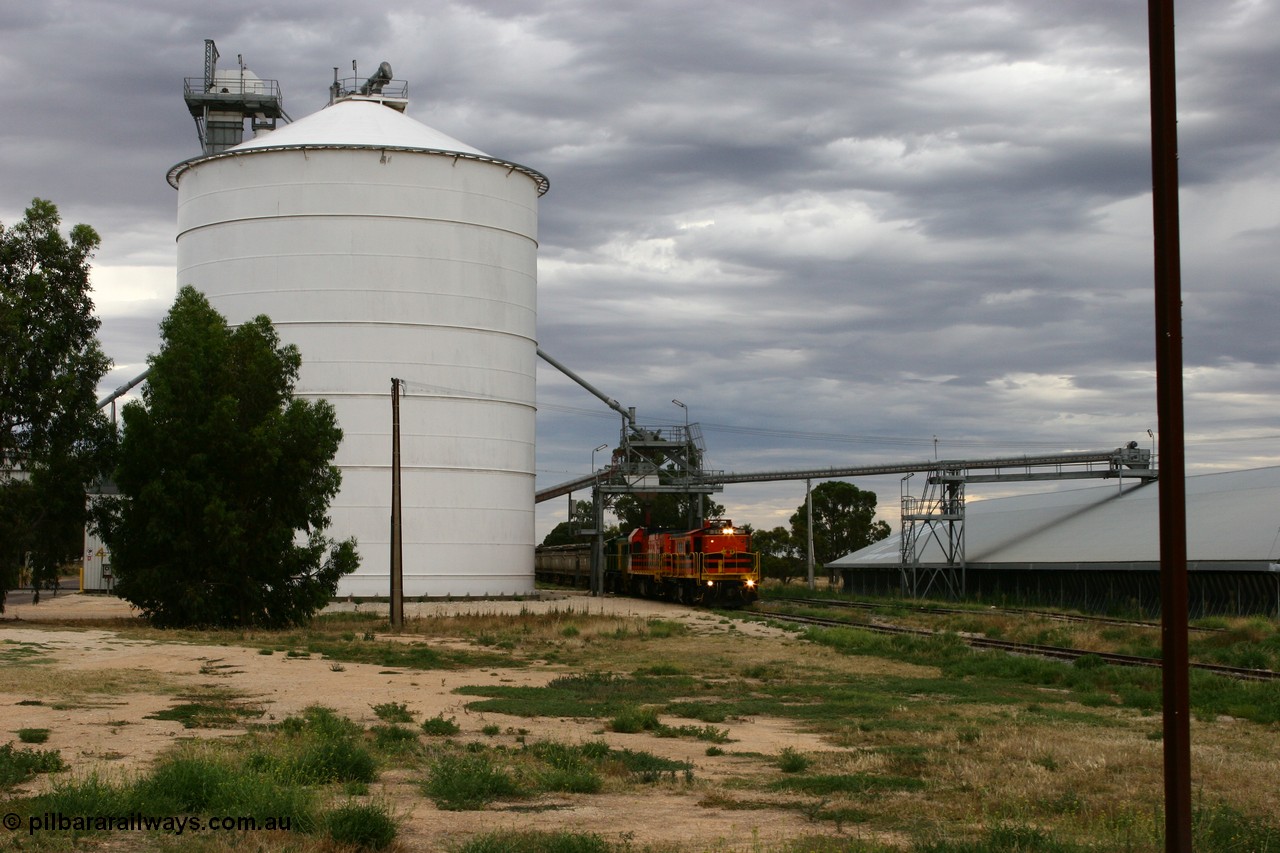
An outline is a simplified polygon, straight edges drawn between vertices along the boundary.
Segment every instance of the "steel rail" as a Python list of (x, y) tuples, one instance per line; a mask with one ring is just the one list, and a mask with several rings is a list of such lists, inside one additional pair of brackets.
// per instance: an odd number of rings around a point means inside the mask
[[(785, 598), (765, 602), (778, 604), (793, 603), (812, 606), (869, 610), (880, 610), (903, 608), (920, 613), (943, 615), (970, 615), (999, 614), (1017, 616), (1031, 616), (1056, 621), (1156, 629), (1161, 627), (1160, 623), (1140, 620), (1128, 620), (1115, 617), (1094, 616), (1079, 614), (1068, 614), (1030, 609), (992, 607), (982, 610), (933, 606), (834, 600), (825, 599)], [(1206, 633), (1221, 633), (1226, 629), (1202, 627), (1192, 627), (1188, 630)]]
[[(1089, 656), (1097, 657), (1109, 664), (1150, 668), (1160, 668), (1164, 665), (1161, 659), (1026, 643), (1022, 643), (956, 634), (951, 634), (970, 647), (1068, 661), (1072, 661)], [(855, 629), (884, 634), (929, 637), (942, 636), (940, 632), (881, 623), (855, 623), (844, 620), (753, 611), (754, 615), (767, 620), (809, 625), (817, 627)], [(1189, 668), (1244, 680), (1263, 681), (1280, 680), (1280, 672), (1212, 664), (1191, 662)]]

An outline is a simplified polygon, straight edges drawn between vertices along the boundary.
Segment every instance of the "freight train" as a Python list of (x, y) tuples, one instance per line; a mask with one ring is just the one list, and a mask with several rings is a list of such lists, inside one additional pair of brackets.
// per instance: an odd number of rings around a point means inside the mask
[[(737, 608), (758, 599), (759, 573), (759, 556), (751, 547), (751, 535), (725, 519), (714, 519), (693, 530), (671, 531), (649, 531), (640, 527), (625, 535), (605, 541), (603, 591), (646, 597), (664, 598), (686, 604)], [(537, 578), (579, 586), (589, 579), (589, 545), (538, 548), (536, 566)]]

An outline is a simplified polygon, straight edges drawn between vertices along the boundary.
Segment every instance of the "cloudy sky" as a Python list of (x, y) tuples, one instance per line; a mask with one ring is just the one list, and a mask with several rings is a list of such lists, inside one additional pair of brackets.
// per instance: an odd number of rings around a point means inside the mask
[[(335, 66), (371, 71), (383, 59), (410, 85), (410, 116), (496, 156), (543, 171), (552, 185), (540, 206), (539, 345), (652, 424), (683, 424), (678, 398), (704, 430), (710, 468), (752, 471), (1111, 448), (1156, 432), (1146, 3), (1114, 0), (685, 2), (487, 1), (402, 4), (416, 11), (332, 0), (184, 3), (167, 0), (48, 0), (0, 7), (0, 221), (11, 225), (34, 196), (54, 200), (68, 223), (91, 223), (104, 238), (94, 272), (103, 346), (117, 364), (104, 389), (141, 372), (174, 292), (175, 191), (164, 181), (168, 167), (199, 153), (195, 127), (182, 100), (183, 77), (202, 75), (203, 39), (215, 38), (227, 68), (239, 53), (258, 76), (280, 80), (288, 113), (298, 119), (324, 106)], [(1280, 0), (1198, 0), (1178, 3), (1178, 76), (1188, 469), (1193, 473), (1280, 464), (1280, 339)], [(539, 368), (538, 487), (588, 473), (594, 446), (617, 441), (619, 417), (545, 364)], [(803, 498), (803, 482), (732, 486), (719, 497), (733, 518), (765, 527), (783, 524)], [(895, 523), (899, 478), (858, 482), (879, 492), (882, 516)], [(565, 513), (561, 499), (539, 507), (539, 538)]]

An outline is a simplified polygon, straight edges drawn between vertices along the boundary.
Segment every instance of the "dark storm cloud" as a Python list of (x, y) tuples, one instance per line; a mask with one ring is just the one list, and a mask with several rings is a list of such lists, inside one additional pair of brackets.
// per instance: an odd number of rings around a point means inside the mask
[[(1108, 0), (746, 3), (459, 0), (418, 12), (320, 0), (199, 5), (58, 0), (0, 10), (0, 106), (0, 221), (12, 222), (34, 195), (54, 199), (68, 222), (89, 222), (101, 232), (104, 291), (104, 344), (121, 365), (142, 364), (173, 288), (156, 284), (172, 266), (176, 195), (163, 179), (168, 167), (197, 153), (194, 125), (181, 99), (182, 78), (201, 75), (204, 38), (216, 38), (225, 69), (240, 55), (258, 75), (279, 80), (294, 119), (323, 107), (333, 74), (367, 73), (385, 58), (410, 85), (410, 116), (486, 151), (545, 172), (552, 184), (539, 209), (539, 345), (651, 422), (684, 423), (679, 398), (704, 426), (711, 464), (736, 471), (1115, 446), (1155, 429), (1146, 9)], [(1179, 101), (1189, 446), (1193, 468), (1278, 462), (1272, 402), (1280, 380), (1274, 325), (1277, 312), (1280, 71), (1280, 10), (1275, 2), (1196, 2), (1178, 4)], [(538, 485), (586, 473), (593, 446), (617, 440), (618, 416), (550, 367), (539, 366)], [(802, 484), (770, 484), (731, 490), (719, 499), (764, 525), (782, 524), (803, 498)], [(869, 483), (892, 508), (899, 483)], [(540, 530), (552, 524), (560, 503), (539, 510)]]

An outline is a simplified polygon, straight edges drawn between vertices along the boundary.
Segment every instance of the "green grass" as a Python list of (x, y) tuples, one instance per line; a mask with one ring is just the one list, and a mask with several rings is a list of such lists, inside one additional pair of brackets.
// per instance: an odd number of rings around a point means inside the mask
[[(1072, 665), (973, 652), (952, 637), (888, 639), (852, 629), (791, 635), (783, 645), (756, 647), (722, 634), (681, 634), (681, 622), (575, 618), (576, 637), (564, 634), (566, 622), (462, 618), (462, 622), (418, 625), (420, 636), (469, 637), (491, 649), (455, 656), (447, 644), (424, 642), (423, 661), (442, 666), (468, 665), (490, 654), (504, 665), (551, 658), (573, 671), (541, 687), (467, 687), (468, 711), (589, 719), (587, 730), (635, 729), (614, 741), (642, 747), (650, 736), (687, 737), (722, 743), (731, 728), (744, 742), (712, 777), (694, 787), (703, 808), (797, 811), (814, 824), (813, 835), (753, 844), (760, 853), (851, 851), (866, 853), (964, 853), (981, 850), (1057, 853), (1104, 849), (1154, 853), (1161, 820), (1153, 797), (1117, 792), (1115, 779), (1152, 779), (1148, 765), (1111, 764), (1092, 790), (1073, 754), (1053, 741), (1060, 730), (1085, 744), (1095, 728), (1106, 739), (1128, 738), (1134, 755), (1159, 748), (1143, 739), (1158, 728), (1159, 680), (1088, 657)], [(455, 739), (458, 720), (440, 715), (412, 726), (416, 714), (400, 701), (371, 706), (381, 723), (367, 729), (325, 708), (313, 708), (268, 726), (224, 708), (244, 705), (243, 697), (204, 692), (175, 700), (192, 721), (223, 718), (247, 734), (181, 747), (129, 783), (54, 777), (58, 800), (18, 800), (15, 814), (36, 809), (91, 813), (170, 809), (169, 814), (248, 808), (299, 817), (311, 838), (253, 837), (264, 850), (348, 850), (406, 843), (380, 834), (397, 819), (377, 802), (380, 765), (419, 781), (424, 797), (439, 776), (441, 808), (490, 808), (503, 800), (500, 817), (557, 807), (567, 795), (626, 792), (642, 810), (647, 796), (637, 785), (675, 785), (693, 779), (693, 764), (597, 741), (578, 744), (540, 741), (527, 731), (490, 723), (483, 731), (511, 737)], [(450, 849), (600, 849), (631, 853), (682, 853), (738, 843), (711, 839), (643, 846), (627, 835), (495, 832)], [(1280, 850), (1280, 829), (1266, 819), (1223, 805), (1196, 809), (1196, 853)], [(339, 647), (381, 654), (366, 621), (320, 619), (309, 630), (240, 636), (239, 641), (318, 656)], [(1268, 691), (1192, 675), (1197, 724), (1214, 735), (1222, 731), (1217, 715), (1265, 721), (1273, 706)], [(817, 752), (752, 753), (746, 727), (753, 718), (781, 720), (826, 742)], [(1012, 738), (1027, 741), (1015, 764), (1048, 782), (1021, 798), (1008, 796), (990, 754)], [(1244, 626), (1220, 652), (1243, 660), (1274, 639), (1262, 626)], [(846, 654), (884, 658), (870, 666), (799, 646), (805, 638)], [(1249, 795), (1207, 790), (1204, 797), (1224, 795), (1250, 804)], [(1254, 726), (1240, 721), (1230, 731), (1243, 740)], [(1144, 640), (1117, 631), (1112, 641), (1138, 645)], [(989, 630), (981, 613), (962, 618)], [(864, 840), (893, 837), (896, 849)], [(706, 756), (724, 755), (720, 746), (706, 746)]]
[(598, 793), (603, 786), (603, 778), (599, 770), (599, 759), (609, 751), (607, 745), (576, 747), (554, 742), (541, 742), (525, 748), (543, 765), (537, 774), (538, 786), (541, 790), (574, 793)]
[(358, 640), (346, 641), (337, 638), (311, 637), (305, 642), (308, 653), (321, 655), (329, 659), (353, 663), (365, 663), (380, 666), (428, 670), (520, 665), (509, 656), (495, 653), (460, 650), (442, 650), (424, 641), (407, 643), (386, 641), (382, 642)]
[(655, 709), (647, 707), (627, 706), (618, 711), (608, 723), (609, 730), (620, 733), (634, 733), (657, 730), (660, 726), (658, 715)]
[(553, 679), (544, 687), (529, 687), (498, 685), (461, 687), (457, 692), (467, 695), (479, 695), (491, 698), (469, 704), (472, 709), (529, 717), (549, 716), (566, 717), (608, 717), (624, 709), (655, 701), (655, 697), (675, 696), (694, 685), (694, 679), (687, 677), (628, 677), (605, 672), (590, 672), (582, 674), (563, 676)]
[(785, 773), (799, 773), (808, 769), (812, 762), (808, 757), (791, 747), (785, 747), (781, 752), (778, 758), (778, 766), (781, 771)]
[(136, 815), (154, 818), (171, 818), (177, 815), (232, 815), (262, 820), (284, 818), (292, 831), (310, 832), (316, 828), (320, 811), (314, 791), (279, 781), (239, 765), (233, 756), (223, 756), (190, 744), (162, 758), (149, 774), (127, 781), (106, 781), (96, 775), (56, 782), (48, 793), (11, 803), (12, 810), (21, 816), (38, 816), (49, 813), (123, 818)]
[(585, 833), (503, 830), (478, 836), (468, 841), (457, 849), (457, 853), (611, 853), (615, 848), (602, 837), (593, 833)]
[(307, 734), (326, 739), (357, 736), (363, 731), (356, 723), (324, 706), (314, 705), (306, 707), (301, 714), (287, 717), (272, 727), (287, 734), (298, 735)]
[(398, 725), (376, 725), (371, 727), (370, 731), (373, 736), (375, 747), (384, 752), (394, 754), (401, 754), (415, 751), (419, 744), (417, 731)]
[(302, 748), (295, 757), (284, 765), (284, 777), (304, 784), (322, 784), (336, 782), (372, 782), (376, 775), (376, 762), (371, 752), (353, 740), (345, 739), (334, 739), (311, 743)]
[(658, 737), (695, 739), (715, 743), (726, 743), (731, 740), (728, 730), (709, 725), (700, 726), (692, 725), (673, 726), (659, 723), (652, 731)]
[(981, 839), (972, 841), (942, 841), (915, 845), (912, 853), (1083, 853), (1088, 849), (1071, 843), (1055, 839), (1052, 834), (1034, 827), (1018, 825), (1001, 825), (988, 830)]
[(390, 845), (397, 835), (397, 822), (386, 807), (380, 804), (351, 802), (332, 809), (324, 815), (323, 823), (326, 834), (338, 843), (352, 846), (359, 850), (381, 850)]
[(819, 796), (837, 794), (853, 795), (872, 794), (894, 791), (918, 791), (926, 787), (922, 778), (854, 773), (850, 774), (834, 774), (786, 777), (770, 784), (770, 790), (796, 792)]
[(25, 641), (6, 640), (0, 641), (0, 666), (8, 667), (27, 666), (52, 662), (51, 652), (44, 644)]
[(264, 713), (261, 708), (244, 704), (239, 697), (225, 694), (212, 693), (179, 697), (188, 701), (146, 716), (151, 719), (181, 722), (185, 729), (212, 729), (234, 728), (243, 725), (246, 719), (260, 717)]
[(642, 751), (612, 749), (602, 740), (570, 745), (555, 741), (542, 741), (511, 750), (504, 746), (491, 748), (477, 742), (468, 744), (464, 751), (445, 751), (437, 754), (429, 763), (422, 791), (443, 810), (475, 810), (484, 808), (496, 800), (521, 800), (550, 792), (593, 794), (603, 790), (606, 778), (625, 778), (636, 783), (650, 784), (666, 780), (691, 779), (693, 767), (690, 763), (661, 757)]
[(686, 636), (689, 632), (688, 626), (682, 622), (658, 619), (649, 619), (644, 629), (649, 638), (661, 639)]
[(651, 783), (667, 779), (675, 782), (679, 774), (687, 780), (692, 780), (693, 765), (688, 762), (666, 758), (642, 751), (622, 750), (610, 750), (607, 757), (611, 761), (616, 762), (641, 781)]
[[(357, 738), (364, 733), (352, 722), (324, 708), (309, 708), (301, 715), (226, 742), (185, 742), (161, 757), (150, 771), (135, 777), (109, 781), (95, 775), (56, 781), (47, 793), (10, 801), (7, 808), (25, 824), (48, 814), (93, 815), (108, 818), (140, 817), (175, 820), (175, 816), (236, 816), (256, 819), (262, 827), (275, 820), (292, 834), (323, 835), (345, 850), (380, 850), (395, 840), (397, 820), (382, 803), (346, 801), (326, 807), (324, 789), (330, 783), (350, 780), (343, 789), (365, 795), (376, 770)], [(12, 745), (0, 748), (0, 775), (8, 769), (18, 782), (34, 773), (62, 769), (57, 754), (12, 749)], [(42, 830), (37, 849), (64, 849), (57, 839), (101, 832)]]
[(374, 713), (380, 720), (390, 723), (411, 723), (415, 720), (405, 703), (388, 702), (370, 706)]
[(421, 725), (423, 732), (431, 736), (451, 736), (460, 733), (460, 727), (454, 717), (444, 718), (442, 714), (437, 714), (436, 716), (425, 720)]
[(22, 748), (15, 748), (11, 742), (0, 747), (0, 791), (26, 781), (40, 773), (54, 773), (66, 770), (66, 764), (57, 750), (37, 750)]
[[(1034, 688), (1043, 687), (1067, 690), (1085, 704), (1104, 704), (1099, 697), (1116, 696), (1123, 707), (1149, 712), (1159, 709), (1161, 701), (1159, 670), (1103, 665), (1098, 658), (1082, 658), (1076, 665), (1038, 658), (972, 651), (952, 636), (914, 637), (875, 634), (852, 628), (848, 629), (810, 629), (806, 638), (848, 654), (884, 657), (940, 667), (949, 686), (942, 687), (952, 701), (1006, 702), (1018, 695), (1034, 696)], [(1280, 722), (1280, 682), (1241, 681), (1192, 669), (1190, 701), (1193, 712), (1203, 718), (1223, 714), (1265, 724)], [(1092, 721), (1107, 726), (1106, 718), (1095, 716)]]
[(479, 809), (496, 799), (523, 798), (525, 792), (510, 773), (484, 754), (443, 754), (430, 764), (423, 791), (441, 809), (454, 811)]
[(1280, 850), (1280, 826), (1248, 817), (1237, 810), (1225, 805), (1220, 804), (1212, 806), (1196, 808), (1193, 813), (1192, 824), (1194, 850), (1212, 853), (1269, 853)]

